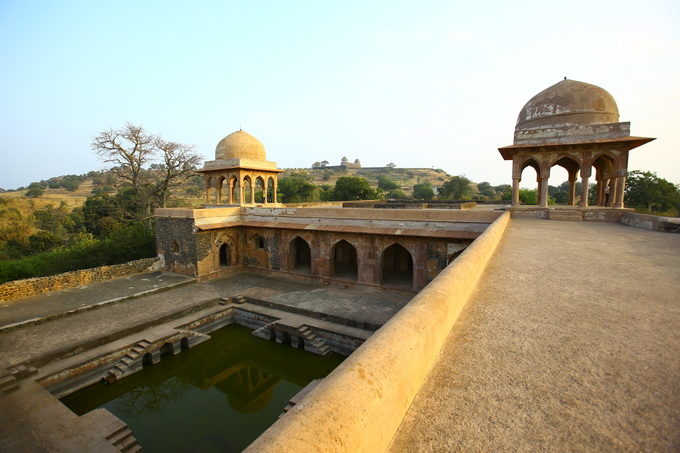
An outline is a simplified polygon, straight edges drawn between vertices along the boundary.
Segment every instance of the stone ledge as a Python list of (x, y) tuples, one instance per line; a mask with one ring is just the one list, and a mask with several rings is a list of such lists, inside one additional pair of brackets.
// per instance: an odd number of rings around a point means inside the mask
[(246, 451), (289, 452), (324, 451), (385, 451), (436, 358), (442, 346), (501, 239), (511, 216), (506, 212), (497, 220), (450, 265), (408, 304), (283, 417), (258, 438)]

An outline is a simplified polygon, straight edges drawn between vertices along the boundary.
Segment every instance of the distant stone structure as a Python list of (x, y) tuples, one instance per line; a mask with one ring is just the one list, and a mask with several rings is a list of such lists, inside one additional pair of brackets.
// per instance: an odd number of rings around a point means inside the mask
[(341, 160), (341, 165), (340, 165), (344, 170), (351, 169), (359, 169), (361, 168), (361, 164), (359, 159), (355, 159), (354, 163), (350, 163), (347, 157), (343, 157)]
[[(258, 139), (244, 131), (239, 130), (223, 138), (218, 144), (215, 151), (215, 160), (204, 162), (204, 168), (197, 171), (203, 174), (205, 185), (206, 205), (236, 205), (240, 206), (261, 204), (262, 205), (277, 204), (277, 180), (278, 174), (284, 171), (277, 168), (276, 162), (267, 161), (264, 147)], [(227, 193), (222, 193), (226, 187)]]
[(579, 208), (588, 208), (589, 185), (594, 167), (597, 186), (596, 206), (624, 209), (624, 193), (629, 151), (653, 140), (653, 138), (630, 136), (630, 122), (619, 122), (619, 112), (614, 98), (605, 90), (594, 85), (566, 79), (542, 91), (527, 102), (520, 112), (515, 129), (513, 145), (499, 148), (502, 158), (513, 161), (512, 172), (512, 208), (520, 206), (519, 195), (520, 183), (523, 170), (530, 166), (536, 170), (538, 184), (539, 204), (541, 208), (548, 208), (548, 184), (551, 168), (557, 165), (563, 167), (568, 172), (570, 185), (568, 204), (575, 205), (576, 196), (575, 191), (577, 176), (581, 177), (582, 182)]
[(349, 160), (346, 156), (341, 159), (341, 162), (339, 166), (329, 166), (327, 161), (317, 162), (311, 167), (314, 169), (340, 169), (344, 170), (353, 169), (358, 169), (362, 168), (361, 163), (359, 159), (355, 159), (353, 163), (349, 162)]

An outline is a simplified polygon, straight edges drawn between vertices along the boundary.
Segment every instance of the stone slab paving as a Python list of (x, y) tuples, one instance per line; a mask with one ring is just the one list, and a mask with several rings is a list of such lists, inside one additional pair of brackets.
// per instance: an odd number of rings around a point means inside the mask
[[(0, 364), (35, 363), (38, 367), (48, 358), (68, 355), (81, 350), (85, 343), (92, 347), (100, 338), (102, 343), (112, 341), (134, 331), (135, 326), (145, 325), (221, 297), (241, 295), (304, 308), (313, 308), (318, 312), (375, 323), (384, 323), (412, 298), (408, 293), (356, 288), (347, 288), (328, 286), (254, 273), (242, 272), (221, 279), (179, 286), (171, 289), (125, 300), (119, 303), (103, 305), (93, 310), (82, 310), (68, 316), (52, 317), (59, 310), (66, 311), (86, 300), (92, 305), (110, 299), (112, 294), (116, 294), (116, 284), (122, 291), (132, 285), (125, 279), (117, 279), (111, 282), (94, 284), (85, 289), (67, 290), (79, 301), (75, 302), (71, 297), (59, 295), (43, 298), (43, 315), (51, 317), (47, 322), (28, 326), (0, 334)], [(26, 316), (31, 318), (40, 317), (40, 304), (36, 304), (33, 297), (14, 301), (19, 308), (21, 301), (35, 305)], [(14, 312), (13, 322), (20, 322), (22, 318), (16, 315), (19, 309)], [(3, 321), (8, 310), (0, 313), (0, 326)]]
[(134, 297), (167, 289), (192, 282), (194, 278), (179, 274), (158, 271), (133, 275), (53, 292), (9, 301), (0, 301), (0, 329), (26, 322), (33, 320), (44, 319), (88, 308), (93, 306), (119, 302)]
[(577, 223), (513, 218), (500, 245), (407, 414), (388, 451), (680, 451), (680, 235), (647, 231), (621, 225), (590, 222)]

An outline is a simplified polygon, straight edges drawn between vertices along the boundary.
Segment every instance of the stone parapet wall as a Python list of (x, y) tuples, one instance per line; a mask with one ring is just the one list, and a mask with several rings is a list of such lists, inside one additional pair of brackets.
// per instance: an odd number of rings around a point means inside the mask
[(621, 218), (621, 223), (626, 225), (655, 231), (680, 233), (680, 218), (663, 217), (659, 216), (645, 214), (631, 213), (624, 213)]
[(140, 273), (155, 267), (158, 262), (158, 258), (154, 257), (132, 261), (126, 263), (68, 272), (50, 276), (11, 281), (0, 285), (0, 301), (7, 301), (79, 286), (90, 283), (99, 282), (129, 275)]
[(475, 288), (486, 265), (502, 238), (510, 217), (508, 212), (500, 217), (450, 265), (410, 302), (327, 377), (290, 411), (260, 436), (246, 451), (251, 452), (363, 451), (368, 452), (380, 452), (385, 451), (470, 295)]

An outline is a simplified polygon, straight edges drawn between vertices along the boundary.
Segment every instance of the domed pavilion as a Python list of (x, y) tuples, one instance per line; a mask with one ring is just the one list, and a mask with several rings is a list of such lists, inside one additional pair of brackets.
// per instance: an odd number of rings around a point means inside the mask
[(519, 192), (522, 173), (529, 166), (536, 171), (538, 186), (538, 199), (540, 208), (548, 209), (548, 181), (551, 170), (556, 165), (564, 168), (568, 174), (569, 186), (568, 205), (576, 205), (576, 182), (579, 175), (582, 181), (578, 204), (579, 208), (588, 208), (589, 187), (595, 170), (596, 193), (595, 204), (598, 208), (624, 209), (624, 193), (629, 151), (655, 139), (652, 138), (630, 136), (630, 122), (619, 122), (619, 112), (615, 100), (606, 90), (593, 85), (566, 79), (542, 91), (528, 101), (519, 113), (515, 129), (513, 145), (499, 148), (502, 158), (513, 161), (512, 172), (512, 209), (519, 209)]
[(283, 170), (278, 170), (276, 162), (267, 161), (264, 147), (258, 139), (243, 130), (239, 130), (225, 137), (217, 144), (215, 152), (215, 160), (205, 162), (203, 169), (197, 170), (204, 175), (205, 183), (206, 205), (268, 205), (277, 204), (277, 177)]

